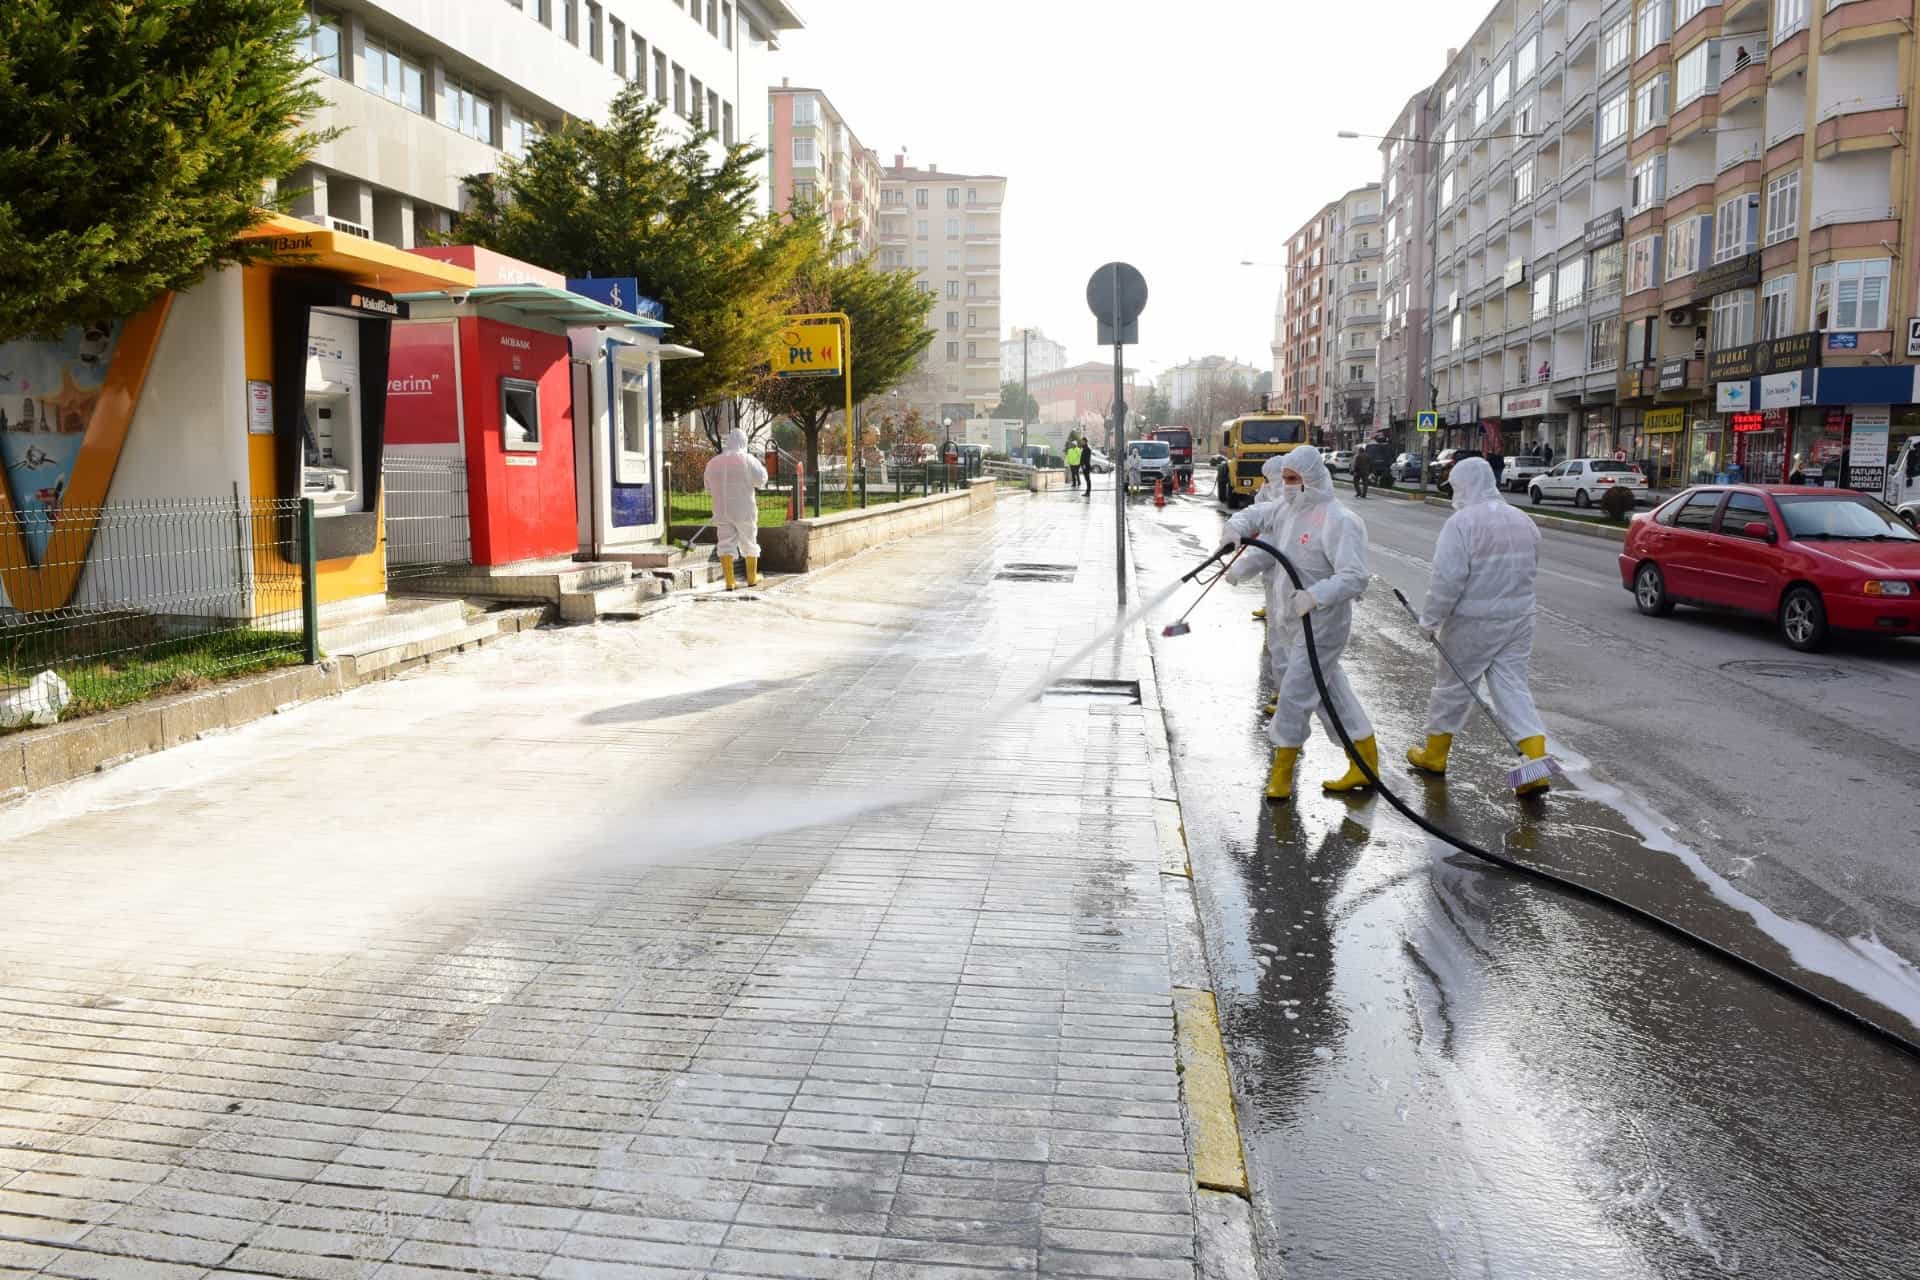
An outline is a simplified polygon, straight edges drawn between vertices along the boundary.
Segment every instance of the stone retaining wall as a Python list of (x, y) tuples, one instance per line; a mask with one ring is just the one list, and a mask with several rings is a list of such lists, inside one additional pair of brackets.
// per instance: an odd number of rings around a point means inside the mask
[(847, 558), (870, 547), (927, 532), (991, 508), (996, 500), (996, 481), (989, 477), (969, 481), (964, 488), (948, 493), (763, 527), (759, 533), (763, 568), (775, 573), (804, 573)]

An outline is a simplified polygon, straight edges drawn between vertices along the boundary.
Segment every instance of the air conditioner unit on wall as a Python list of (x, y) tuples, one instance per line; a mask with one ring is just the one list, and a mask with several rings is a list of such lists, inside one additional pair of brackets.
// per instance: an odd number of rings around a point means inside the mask
[(1666, 314), (1668, 324), (1672, 327), (1683, 328), (1694, 324), (1694, 315), (1692, 309), (1683, 307), (1669, 309)]

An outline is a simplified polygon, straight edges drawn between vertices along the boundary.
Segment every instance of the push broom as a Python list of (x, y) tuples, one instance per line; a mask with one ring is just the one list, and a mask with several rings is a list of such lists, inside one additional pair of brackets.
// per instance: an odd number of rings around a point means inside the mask
[[(1435, 636), (1428, 636), (1429, 640), (1456, 677), (1467, 690), (1475, 703), (1522, 759), (1521, 765), (1507, 772), (1506, 779), (1510, 787), (1516, 790), (1525, 785), (1564, 776), (1558, 762), (1551, 755), (1536, 759), (1529, 759), (1521, 752), (1515, 737), (1480, 694), (1473, 681), (1468, 680), (1451, 658)], [(1420, 617), (1405, 595), (1396, 587), (1392, 593), (1417, 624)]]

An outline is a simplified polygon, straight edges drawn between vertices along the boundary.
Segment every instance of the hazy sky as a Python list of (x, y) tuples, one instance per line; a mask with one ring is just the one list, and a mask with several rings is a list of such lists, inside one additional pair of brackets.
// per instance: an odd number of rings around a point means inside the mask
[(1195, 355), (1223, 354), (1269, 369), (1272, 313), (1284, 272), (1272, 266), (1241, 267), (1241, 259), (1280, 263), (1286, 237), (1327, 199), (1380, 175), (1377, 142), (1339, 140), (1336, 130), (1385, 133), (1409, 95), (1442, 72), (1446, 47), (1463, 43), (1491, 7), (1490, 0), (1194, 0), (1186, 4), (1125, 0), (970, 0), (936, 5), (943, 24), (964, 16), (970, 25), (936, 41), (919, 29), (937, 9), (934, 0), (795, 0), (807, 28), (784, 40), (779, 74), (826, 92), (885, 165), (904, 147), (912, 163), (1009, 177), (1003, 232), (1003, 328), (1032, 323), (1066, 344), (1074, 361), (1098, 355), (1083, 289), (1092, 270), (1111, 258), (1131, 261), (1148, 279), (1150, 298), (1130, 361), (1152, 372)]

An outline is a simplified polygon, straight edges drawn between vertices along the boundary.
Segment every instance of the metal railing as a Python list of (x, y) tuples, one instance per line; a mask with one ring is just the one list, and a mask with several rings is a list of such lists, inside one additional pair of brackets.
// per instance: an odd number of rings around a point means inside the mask
[(215, 679), (302, 662), (312, 656), (314, 610), (300, 537), (301, 501), (210, 497), (111, 504), (87, 508), (35, 504), (0, 514), (0, 733), (120, 707), (160, 693), (189, 691)]
[(468, 478), (464, 458), (387, 454), (382, 470), (388, 575), (390, 581), (427, 576), (449, 569), (466, 566), (472, 563)]

